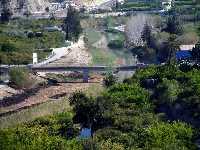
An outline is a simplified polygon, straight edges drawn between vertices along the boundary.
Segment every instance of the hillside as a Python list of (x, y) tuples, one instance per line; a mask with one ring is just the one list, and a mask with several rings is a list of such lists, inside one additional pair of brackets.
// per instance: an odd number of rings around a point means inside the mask
[[(10, 10), (11, 10), (14, 15), (21, 15), (27, 12), (31, 13), (38, 12), (38, 11), (41, 12), (45, 11), (45, 8), (49, 6), (49, 1), (47, 0), (11, 0), (9, 3)], [(0, 5), (0, 9), (2, 7), (1, 3)]]

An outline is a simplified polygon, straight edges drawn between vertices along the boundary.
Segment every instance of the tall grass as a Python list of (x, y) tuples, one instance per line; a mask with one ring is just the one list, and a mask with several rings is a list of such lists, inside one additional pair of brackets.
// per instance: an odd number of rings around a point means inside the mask
[(0, 119), (0, 128), (5, 128), (12, 127), (19, 124), (26, 122), (31, 121), (39, 117), (45, 116), (47, 115), (51, 115), (57, 113), (66, 111), (70, 111), (71, 109), (71, 107), (70, 107), (67, 99), (63, 99), (61, 100), (49, 101), (45, 103), (39, 105), (26, 109), (20, 111), (12, 114), (8, 116), (2, 117)]

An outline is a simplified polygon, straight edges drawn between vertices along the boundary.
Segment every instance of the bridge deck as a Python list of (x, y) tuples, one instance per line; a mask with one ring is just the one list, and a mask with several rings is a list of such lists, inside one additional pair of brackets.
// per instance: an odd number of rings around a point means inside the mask
[(145, 64), (140, 64), (136, 65), (126, 66), (121, 66), (115, 67), (117, 66), (112, 67), (108, 66), (42, 66), (26, 65), (20, 65), (14, 66), (16, 65), (9, 66), (3, 65), (5, 66), (0, 66), (0, 70), (3, 71), (7, 71), (11, 69), (9, 68), (18, 67), (26, 67), (32, 71), (37, 72), (54, 72), (71, 71), (82, 71), (86, 70), (91, 71), (106, 71), (110, 70), (125, 71), (130, 71), (138, 69), (147, 67), (149, 65)]

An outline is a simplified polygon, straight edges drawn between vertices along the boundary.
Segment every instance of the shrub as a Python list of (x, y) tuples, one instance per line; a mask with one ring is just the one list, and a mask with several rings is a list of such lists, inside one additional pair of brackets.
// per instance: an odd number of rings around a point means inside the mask
[(33, 86), (34, 82), (34, 80), (30, 78), (28, 70), (24, 68), (12, 68), (9, 73), (11, 86), (12, 86), (17, 89), (22, 89), (31, 88), (29, 87)]
[(109, 87), (113, 85), (117, 82), (117, 79), (112, 73), (108, 73), (104, 79), (103, 82), (106, 87)]
[(122, 42), (124, 41), (118, 40), (112, 40), (108, 43), (108, 47), (112, 49), (116, 49), (123, 48), (124, 43)]
[(10, 52), (18, 50), (17, 49), (14, 45), (8, 42), (6, 42), (1, 45), (0, 46), (0, 51), (6, 52)]

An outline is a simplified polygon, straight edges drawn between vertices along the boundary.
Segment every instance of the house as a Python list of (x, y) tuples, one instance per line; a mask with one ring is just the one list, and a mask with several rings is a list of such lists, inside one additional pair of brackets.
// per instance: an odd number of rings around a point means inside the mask
[(180, 45), (180, 50), (183, 51), (191, 51), (194, 47), (195, 49), (195, 45), (193, 44), (189, 45)]

